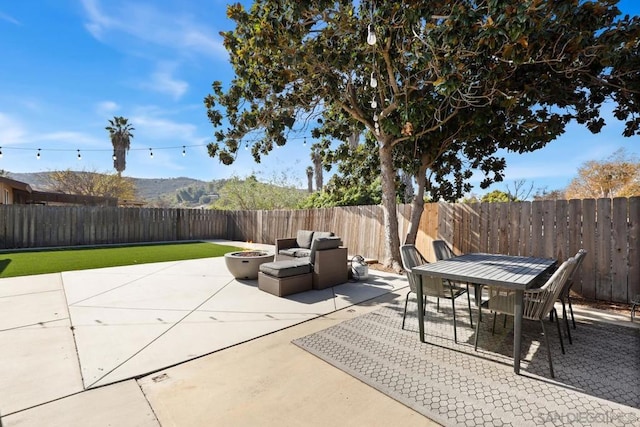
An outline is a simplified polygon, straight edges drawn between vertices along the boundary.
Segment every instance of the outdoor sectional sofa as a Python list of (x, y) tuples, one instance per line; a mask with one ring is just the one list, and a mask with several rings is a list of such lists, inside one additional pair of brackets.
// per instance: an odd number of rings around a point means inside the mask
[(310, 256), (312, 243), (314, 239), (318, 239), (330, 237), (335, 237), (333, 232), (302, 230), (298, 230), (296, 237), (276, 239), (275, 246), (275, 261), (290, 260), (300, 258), (307, 258)]
[(313, 289), (324, 289), (348, 281), (347, 248), (341, 247), (342, 243), (341, 239), (330, 232), (317, 232), (306, 230), (299, 230), (296, 238), (277, 239), (275, 262), (261, 264), (258, 279), (260, 289), (278, 296), (282, 296)]

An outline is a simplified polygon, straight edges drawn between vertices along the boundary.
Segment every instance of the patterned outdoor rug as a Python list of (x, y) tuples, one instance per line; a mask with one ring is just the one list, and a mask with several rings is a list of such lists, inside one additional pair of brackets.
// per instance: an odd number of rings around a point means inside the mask
[(457, 300), (458, 344), (454, 344), (450, 302), (443, 301), (439, 312), (435, 313), (435, 304), (431, 302), (427, 306), (426, 343), (419, 342), (415, 298), (413, 305), (410, 299), (405, 330), (401, 329), (403, 307), (399, 305), (388, 306), (294, 341), (300, 347), (442, 425), (510, 425), (520, 427), (538, 425), (640, 425), (640, 330), (603, 323), (577, 323), (577, 329), (572, 329), (573, 346), (565, 339), (566, 354), (561, 354), (556, 325), (547, 323), (556, 378), (550, 379), (546, 350), (539, 322), (523, 321), (523, 357), (520, 375), (514, 374), (512, 364), (512, 318), (508, 318), (506, 330), (501, 315), (497, 318), (495, 335), (491, 334), (492, 314), (483, 313), (477, 353), (472, 349), (476, 331), (470, 327), (468, 311), (463, 297)]

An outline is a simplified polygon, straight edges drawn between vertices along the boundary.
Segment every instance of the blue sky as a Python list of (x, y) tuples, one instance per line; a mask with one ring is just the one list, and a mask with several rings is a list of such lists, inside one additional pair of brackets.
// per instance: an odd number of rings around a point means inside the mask
[[(213, 129), (206, 116), (203, 98), (209, 93), (214, 79), (229, 83), (234, 75), (218, 31), (231, 29), (233, 24), (226, 17), (226, 0), (24, 0), (0, 2), (0, 51), (3, 55), (0, 70), (0, 168), (12, 172), (35, 172), (65, 169), (113, 172), (112, 147), (105, 127), (115, 115), (128, 117), (135, 130), (124, 176), (144, 178), (188, 177), (206, 180), (248, 175), (254, 171), (266, 179), (284, 174), (301, 187), (306, 187), (306, 167), (311, 165), (309, 150), (312, 140), (294, 140), (263, 158), (262, 164), (256, 164), (248, 151), (242, 150), (233, 166), (225, 166), (207, 155), (205, 145), (213, 139)], [(606, 158), (622, 146), (640, 157), (639, 137), (625, 138), (621, 136), (622, 124), (610, 119), (610, 111), (603, 112), (608, 124), (600, 134), (594, 135), (577, 125), (570, 126), (565, 135), (538, 151), (521, 155), (507, 155), (506, 182), (492, 187), (502, 189), (515, 180), (523, 179), (550, 190), (566, 186), (583, 162)], [(640, 13), (640, 1), (624, 0), (618, 4), (621, 11), (632, 15)], [(40, 147), (41, 159), (35, 158)]]

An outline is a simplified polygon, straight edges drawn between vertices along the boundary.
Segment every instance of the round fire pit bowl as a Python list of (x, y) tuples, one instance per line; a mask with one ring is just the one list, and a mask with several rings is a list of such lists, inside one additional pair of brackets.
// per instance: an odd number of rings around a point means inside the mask
[(258, 277), (259, 267), (261, 264), (273, 261), (274, 255), (265, 251), (257, 250), (246, 250), (248, 251), (231, 252), (225, 254), (225, 263), (230, 273), (237, 279), (257, 279)]

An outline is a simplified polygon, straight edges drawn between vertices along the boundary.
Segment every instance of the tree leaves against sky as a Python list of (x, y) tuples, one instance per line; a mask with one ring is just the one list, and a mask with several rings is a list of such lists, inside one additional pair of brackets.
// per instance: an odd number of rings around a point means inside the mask
[[(376, 142), (382, 183), (387, 253), (392, 260), (399, 261), (396, 211), (396, 177), (400, 168), (414, 175), (418, 185), (408, 238), (416, 234), (425, 188), (433, 199), (455, 200), (469, 190), (469, 180), (475, 170), (484, 176), (482, 188), (502, 179), (506, 161), (496, 154), (500, 148), (520, 153), (539, 149), (564, 132), (566, 124), (575, 120), (597, 133), (605, 123), (599, 112), (606, 100), (616, 103), (615, 117), (626, 121), (625, 136), (638, 134), (640, 22), (639, 17), (620, 17), (615, 0), (551, 2), (536, 0), (514, 2), (510, 0), (451, 0), (381, 2), (258, 0), (246, 11), (240, 3), (228, 7), (228, 16), (237, 23), (235, 30), (222, 33), (236, 76), (230, 87), (224, 91), (220, 82), (213, 83), (213, 93), (205, 98), (208, 116), (214, 126), (216, 141), (208, 145), (209, 154), (230, 165), (242, 143), (250, 142), (256, 163), (277, 145), (284, 145), (290, 132), (297, 127), (310, 129), (314, 137), (344, 141), (355, 131), (369, 133)], [(367, 27), (373, 26), (378, 42), (372, 46), (366, 43)], [(373, 76), (377, 83), (375, 89), (369, 84)]]

